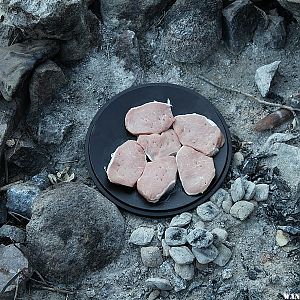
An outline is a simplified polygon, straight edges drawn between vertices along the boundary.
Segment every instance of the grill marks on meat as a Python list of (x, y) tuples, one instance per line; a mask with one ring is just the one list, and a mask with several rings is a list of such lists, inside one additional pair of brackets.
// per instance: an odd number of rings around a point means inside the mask
[(173, 125), (174, 130), (178, 136), (179, 140), (182, 145), (191, 147), (199, 151), (208, 156), (214, 156), (224, 144), (224, 137), (221, 131), (215, 123), (202, 115), (196, 114), (187, 114), (185, 115), (179, 115), (175, 117), (175, 121)]
[(170, 129), (160, 134), (140, 135), (136, 141), (144, 148), (146, 154), (151, 161), (164, 157), (176, 154), (181, 147), (181, 145), (177, 136), (173, 129)]
[(135, 135), (145, 134), (160, 133), (169, 129), (174, 121), (174, 117), (171, 110), (171, 105), (166, 103), (158, 102), (150, 102), (143, 105), (135, 107), (130, 109), (126, 115), (125, 120), (125, 126), (127, 130), (131, 133)]
[(145, 153), (143, 149), (136, 141), (132, 140), (128, 140), (116, 149), (116, 150), (112, 155), (110, 162), (107, 168), (107, 175), (110, 182), (130, 187), (133, 187), (142, 174), (146, 165), (146, 157)]
[(198, 151), (192, 148), (187, 146), (183, 146), (178, 152), (176, 157), (176, 161), (178, 169), (179, 175), (181, 181), (185, 192), (189, 195), (196, 195), (205, 191), (208, 187), (212, 181), (215, 176), (215, 170), (213, 158), (209, 157)]
[(174, 187), (176, 182), (177, 172), (176, 158), (172, 156), (168, 156), (157, 160), (152, 162), (148, 162), (141, 177), (137, 180), (137, 189), (140, 194), (148, 201), (154, 203), (158, 201), (167, 191)]

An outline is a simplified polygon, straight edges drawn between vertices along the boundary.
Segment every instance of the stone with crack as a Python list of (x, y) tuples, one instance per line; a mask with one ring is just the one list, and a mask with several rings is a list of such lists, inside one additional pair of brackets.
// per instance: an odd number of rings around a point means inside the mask
[(209, 201), (205, 203), (198, 206), (197, 209), (197, 213), (201, 220), (204, 221), (211, 221), (219, 215), (221, 211), (220, 210), (213, 202)]
[(191, 246), (199, 248), (205, 248), (209, 246), (213, 243), (214, 238), (212, 233), (205, 229), (197, 228), (193, 230), (187, 235), (187, 241)]
[(167, 245), (172, 246), (177, 246), (184, 245), (186, 242), (187, 230), (183, 228), (177, 227), (170, 227), (166, 229), (165, 234), (165, 241)]

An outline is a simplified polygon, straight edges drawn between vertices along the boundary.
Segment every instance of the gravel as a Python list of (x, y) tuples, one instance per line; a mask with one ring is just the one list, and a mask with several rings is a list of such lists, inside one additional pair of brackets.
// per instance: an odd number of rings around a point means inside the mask
[(177, 227), (170, 227), (166, 229), (165, 234), (165, 241), (167, 245), (172, 246), (177, 246), (184, 245), (186, 242), (187, 230), (183, 228)]
[(147, 227), (140, 227), (136, 229), (132, 232), (132, 233), (129, 240), (130, 243), (141, 246), (145, 246), (150, 244), (154, 236), (154, 229)]
[(254, 204), (250, 202), (246, 201), (239, 201), (233, 205), (230, 210), (230, 214), (235, 217), (241, 220), (242, 221), (244, 220), (253, 212), (254, 208)]
[(176, 263), (182, 265), (186, 265), (191, 264), (194, 260), (195, 257), (189, 248), (185, 246), (180, 246), (182, 247), (171, 247), (171, 249), (169, 251), (170, 255), (175, 262)]
[(205, 203), (198, 206), (197, 209), (197, 213), (199, 217), (200, 217), (202, 221), (211, 221), (218, 216), (221, 211), (220, 210), (213, 202), (209, 201)]

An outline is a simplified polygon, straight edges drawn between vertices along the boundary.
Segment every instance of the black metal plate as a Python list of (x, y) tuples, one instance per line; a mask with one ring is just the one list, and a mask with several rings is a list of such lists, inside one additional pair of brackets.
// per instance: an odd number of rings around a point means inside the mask
[[(153, 83), (130, 88), (116, 95), (99, 110), (92, 121), (87, 134), (86, 143), (86, 160), (90, 174), (96, 185), (103, 195), (120, 207), (133, 213), (145, 216), (157, 217), (173, 215), (191, 209), (204, 202), (220, 187), (229, 169), (232, 153), (232, 149), (230, 133), (224, 119), (215, 107), (206, 99), (194, 91), (184, 87), (172, 84), (162, 83)], [(215, 122), (223, 132), (226, 142), (214, 159), (216, 171), (216, 176), (208, 189), (204, 194), (195, 196), (188, 196), (183, 190), (180, 180), (177, 180), (176, 186), (167, 194), (162, 197), (158, 203), (152, 204), (148, 202), (133, 188), (129, 188), (110, 183), (108, 180), (104, 167), (108, 165), (112, 154), (117, 147), (127, 140), (136, 138), (126, 131), (124, 123), (124, 119), (127, 112), (130, 108), (144, 104), (144, 103), (154, 101), (166, 102), (168, 98), (171, 101), (173, 114), (175, 115), (191, 113), (198, 113), (204, 115)]]

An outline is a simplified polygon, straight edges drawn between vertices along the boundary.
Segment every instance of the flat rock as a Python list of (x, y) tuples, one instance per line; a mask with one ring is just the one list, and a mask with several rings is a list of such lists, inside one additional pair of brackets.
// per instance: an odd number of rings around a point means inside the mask
[(213, 261), (218, 255), (218, 249), (213, 245), (208, 246), (210, 247), (204, 248), (200, 248), (192, 247), (192, 251), (195, 256), (197, 261), (201, 264), (208, 264), (208, 263)]
[(176, 61), (181, 62), (186, 62), (190, 63), (203, 61), (207, 57), (210, 55), (220, 42), (222, 33), (222, 22), (221, 18), (222, 8), (222, 1), (217, 0), (209, 1), (184, 0), (180, 1), (176, 1), (168, 11), (164, 21), (165, 27), (163, 44), (166, 54)]
[(145, 246), (150, 244), (154, 236), (154, 229), (147, 227), (140, 227), (136, 229), (132, 232), (132, 233), (129, 240), (130, 243), (141, 246)]
[(24, 243), (25, 241), (26, 235), (25, 231), (17, 227), (9, 225), (3, 225), (0, 229), (0, 238), (6, 237), (16, 243)]
[(207, 202), (202, 204), (197, 207), (197, 213), (199, 217), (200, 217), (202, 221), (211, 221), (218, 216), (221, 211), (220, 210), (213, 202), (209, 201)]
[(42, 192), (42, 193), (35, 202), (32, 209), (32, 217), (26, 228), (28, 255), (33, 268), (37, 270), (44, 276), (55, 282), (70, 282), (76, 280), (88, 272), (94, 270), (99, 270), (117, 256), (123, 245), (125, 224), (122, 216), (116, 206), (95, 190), (82, 184), (71, 183), (63, 184), (52, 190)]
[(191, 222), (192, 218), (192, 214), (187, 212), (185, 212), (183, 213), (172, 218), (172, 219), (169, 226), (172, 227), (183, 227), (187, 225)]
[(210, 197), (210, 201), (217, 205), (219, 207), (221, 207), (223, 202), (224, 201), (231, 198), (229, 193), (225, 190), (221, 188), (220, 188)]
[(157, 267), (161, 265), (163, 261), (161, 252), (159, 248), (157, 247), (149, 246), (151, 247), (142, 247), (141, 250), (141, 258), (144, 265), (148, 267)]
[(226, 246), (223, 244), (221, 244), (217, 246), (218, 252), (219, 252), (218, 255), (213, 262), (219, 266), (223, 267), (224, 266), (228, 263), (232, 255), (232, 251)]
[(20, 214), (29, 218), (31, 217), (32, 210), (32, 206), (41, 192), (40, 188), (34, 184), (28, 183), (21, 183), (11, 186), (7, 191), (7, 204), (6, 204), (9, 211), (14, 212)]
[(190, 245), (199, 248), (203, 248), (207, 247), (212, 244), (214, 239), (213, 234), (208, 231), (209, 230), (198, 228), (197, 228), (193, 230), (187, 235), (187, 240)]
[(172, 289), (172, 287), (170, 281), (167, 279), (157, 277), (153, 277), (146, 280), (146, 284), (151, 288), (153, 288), (161, 290), (165, 290), (167, 291)]
[(259, 22), (261, 17), (260, 13), (254, 5), (250, 0), (237, 0), (232, 3), (226, 7), (223, 11), (224, 23), (224, 30), (225, 40), (228, 47), (231, 52), (236, 53), (240, 53), (244, 48), (251, 40)]
[(231, 195), (233, 202), (236, 202), (242, 200), (245, 194), (245, 190), (242, 179), (240, 177), (236, 179), (231, 186), (231, 191), (230, 189)]
[(259, 202), (262, 201), (266, 201), (268, 199), (269, 191), (269, 185), (267, 184), (257, 184), (256, 187), (254, 197), (255, 200)]
[(266, 97), (269, 92), (273, 79), (278, 69), (279, 65), (281, 61), (276, 61), (274, 62), (260, 67), (256, 70), (255, 77), (255, 81), (260, 92), (263, 97)]
[(177, 274), (182, 278), (186, 280), (192, 280), (194, 276), (194, 270), (195, 268), (193, 264), (183, 265), (182, 265), (175, 263), (174, 269), (176, 273)]
[(170, 246), (177, 246), (184, 245), (186, 242), (187, 230), (183, 228), (177, 227), (170, 227), (166, 229), (165, 234), (165, 242)]
[(194, 260), (194, 256), (190, 249), (189, 248), (185, 246), (180, 246), (182, 247), (171, 247), (169, 251), (170, 256), (172, 257), (176, 264), (185, 265), (191, 264)]
[(58, 53), (59, 47), (57, 42), (52, 40), (34, 40), (36, 41), (25, 42), (21, 44), (15, 44), (11, 46), (0, 48), (0, 91), (5, 99), (9, 101), (19, 92), (24, 82), (35, 67), (44, 61), (54, 56)]
[(245, 191), (244, 199), (248, 201), (253, 199), (254, 196), (256, 191), (256, 186), (253, 182), (246, 180), (244, 180), (243, 185), (244, 183)]
[(231, 207), (230, 212), (231, 215), (241, 220), (242, 221), (246, 219), (252, 212), (254, 209), (254, 204), (250, 202), (241, 200), (237, 202)]

